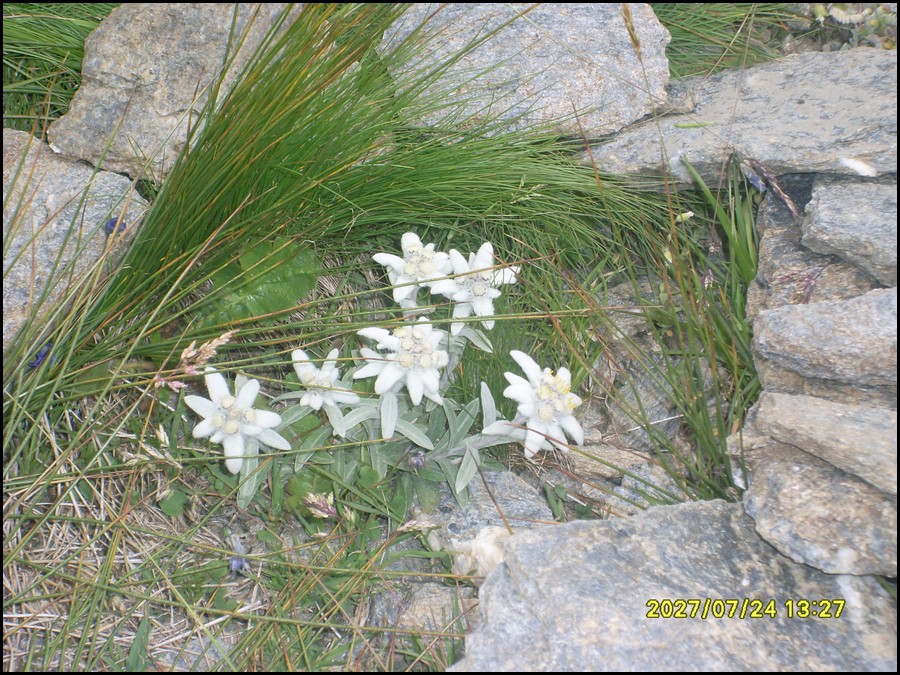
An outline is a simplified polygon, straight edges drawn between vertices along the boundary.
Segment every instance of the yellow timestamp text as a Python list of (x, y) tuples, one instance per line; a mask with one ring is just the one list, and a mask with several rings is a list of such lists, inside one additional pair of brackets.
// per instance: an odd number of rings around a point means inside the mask
[(788, 618), (807, 619), (811, 618), (826, 619), (839, 619), (845, 607), (845, 599), (790, 599), (779, 601), (774, 599), (742, 598), (725, 599), (721, 598), (695, 598), (673, 599), (647, 599), (646, 604), (646, 619), (680, 619), (699, 618), (704, 620), (709, 618), (750, 619), (776, 618), (780, 615)]

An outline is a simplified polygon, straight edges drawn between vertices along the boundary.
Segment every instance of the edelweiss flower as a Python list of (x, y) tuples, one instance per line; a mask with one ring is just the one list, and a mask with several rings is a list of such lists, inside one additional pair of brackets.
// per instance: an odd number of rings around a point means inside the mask
[(393, 290), (393, 299), (403, 306), (415, 306), (415, 297), (419, 288), (429, 286), (431, 280), (445, 276), (451, 272), (448, 254), (434, 251), (434, 244), (423, 245), (416, 233), (408, 232), (401, 237), (402, 258), (392, 254), (380, 253), (374, 255), (372, 259), (388, 268), (388, 275), (391, 285), (396, 286)]
[(527, 375), (528, 380), (508, 372), (504, 374), (510, 385), (504, 391), (504, 396), (518, 402), (518, 414), (522, 417), (527, 428), (524, 439), (525, 455), (530, 459), (536, 452), (555, 446), (563, 450), (569, 450), (564, 438), (566, 433), (579, 445), (583, 443), (584, 435), (583, 429), (572, 413), (582, 402), (578, 396), (570, 392), (571, 376), (568, 369), (561, 367), (556, 375), (548, 368), (541, 369), (534, 360), (521, 351), (512, 351), (511, 355)]
[(354, 379), (376, 376), (375, 392), (380, 395), (390, 390), (399, 383), (405, 384), (413, 404), (418, 405), (424, 396), (439, 404), (443, 402), (438, 390), (440, 378), (438, 370), (449, 363), (448, 351), (440, 350), (439, 346), (445, 335), (445, 331), (434, 329), (421, 318), (418, 323), (401, 326), (392, 332), (376, 327), (359, 330), (358, 334), (376, 341), (378, 348), (389, 352), (384, 354), (365, 348), (361, 348), (361, 354), (369, 362), (353, 374)]
[(185, 404), (204, 419), (194, 427), (192, 434), (194, 438), (210, 438), (210, 442), (223, 444), (227, 469), (234, 474), (240, 473), (247, 440), (255, 440), (280, 450), (290, 450), (290, 443), (272, 429), (281, 423), (281, 416), (271, 411), (255, 410), (252, 406), (260, 388), (259, 382), (254, 379), (245, 381), (234, 397), (223, 375), (215, 372), (208, 372), (204, 377), (212, 400), (193, 395), (185, 396)]
[(291, 353), (295, 371), (302, 385), (308, 390), (300, 399), (300, 404), (307, 406), (315, 410), (320, 410), (323, 406), (336, 408), (341, 405), (350, 405), (358, 403), (360, 399), (356, 393), (341, 387), (338, 382), (339, 378), (339, 370), (336, 366), (339, 349), (334, 349), (328, 354), (327, 359), (321, 368), (317, 368), (304, 351), (298, 349)]
[[(455, 248), (448, 253), (455, 277), (436, 281), (431, 284), (431, 292), (440, 294), (455, 301), (453, 318), (462, 318), (470, 316), (474, 312), (475, 316), (488, 317), (494, 315), (493, 300), (501, 295), (498, 285), (515, 283), (518, 267), (493, 270), (493, 247), (489, 242), (485, 242), (476, 253), (470, 253), (468, 262)], [(465, 324), (458, 322), (451, 325), (451, 333), (456, 336)], [(493, 329), (494, 320), (486, 320), (481, 322), (486, 329)]]

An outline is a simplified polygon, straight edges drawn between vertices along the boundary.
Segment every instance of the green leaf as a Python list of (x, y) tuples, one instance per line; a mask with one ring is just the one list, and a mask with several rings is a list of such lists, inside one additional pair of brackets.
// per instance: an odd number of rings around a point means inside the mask
[(452, 447), (458, 445), (460, 438), (454, 433), (454, 429), (458, 428), (459, 424), (457, 420), (457, 415), (455, 409), (456, 403), (445, 397), (442, 406), (443, 411), (446, 416), (447, 424), (449, 431), (449, 445)]
[(455, 489), (456, 483), (456, 477), (459, 470), (458, 465), (453, 464), (449, 459), (439, 459), (435, 461), (440, 467), (444, 474), (446, 483), (450, 488), (460, 507), (465, 508), (468, 501), (468, 490), (458, 491)]
[(436, 407), (428, 416), (428, 436), (432, 439), (438, 439), (439, 446), (443, 437), (448, 435), (447, 417), (443, 407)]
[(295, 406), (285, 410), (281, 414), (282, 422), (278, 430), (282, 432), (288, 431), (288, 434), (281, 433), (286, 436), (297, 437), (304, 436), (313, 430), (321, 426), (321, 421), (318, 416), (310, 414), (312, 410), (304, 406)]
[(405, 518), (412, 501), (412, 496), (411, 485), (408, 475), (403, 475), (397, 483), (395, 493), (387, 505), (393, 517), (400, 520)]
[(126, 671), (131, 672), (144, 672), (150, 665), (147, 656), (147, 646), (152, 625), (145, 611), (138, 628), (134, 635), (132, 644), (125, 662)]
[(434, 512), (438, 506), (441, 497), (440, 490), (438, 483), (419, 477), (414, 480), (414, 485), (419, 504), (426, 514)]
[(372, 469), (376, 472), (380, 480), (385, 478), (390, 467), (390, 465), (381, 449), (382, 447), (373, 445), (370, 450), (369, 457), (371, 463)]
[(428, 437), (425, 431), (408, 421), (401, 418), (397, 420), (396, 430), (415, 444), (427, 450), (433, 450), (434, 446), (432, 442)]
[(340, 408), (333, 406), (323, 406), (327, 418), (333, 430), (334, 435), (341, 437), (345, 437), (348, 430), (345, 420)]
[(377, 470), (372, 467), (364, 465), (360, 467), (358, 474), (358, 484), (361, 489), (372, 489), (381, 482), (382, 477)]
[(159, 501), (159, 505), (162, 511), (167, 515), (174, 518), (181, 516), (184, 512), (188, 496), (187, 494), (174, 488), (169, 494)]
[(257, 538), (260, 543), (264, 544), (272, 550), (280, 550), (281, 546), (278, 537), (267, 528), (262, 528), (257, 533)]
[(450, 427), (451, 440), (450, 444), (453, 448), (462, 442), (478, 415), (480, 403), (478, 399), (474, 399), (461, 410), (458, 415), (454, 415), (451, 419), (449, 415), (448, 416)]
[(223, 611), (233, 611), (237, 609), (239, 603), (236, 599), (228, 597), (224, 587), (219, 587), (213, 595), (212, 600), (213, 608)]
[(361, 406), (355, 408), (345, 415), (344, 416), (344, 422), (348, 429), (352, 429), (359, 424), (367, 420), (376, 419), (378, 416), (378, 410), (373, 406)]
[(464, 492), (476, 474), (478, 469), (478, 451), (474, 450), (467, 446), (458, 471), (454, 485), (454, 489), (457, 494)]
[(295, 473), (299, 473), (311, 455), (325, 446), (326, 440), (331, 436), (331, 430), (329, 427), (322, 425), (306, 437), (300, 447), (301, 450), (305, 450), (307, 452), (302, 452), (297, 455), (294, 462), (294, 469)]
[(259, 443), (253, 438), (247, 440), (245, 448), (245, 454), (240, 472), (241, 482), (237, 496), (237, 503), (239, 508), (244, 510), (248, 507), (256, 493), (263, 478), (266, 472), (258, 470), (259, 460), (258, 456), (259, 450)]
[(314, 252), (297, 247), (290, 238), (280, 237), (272, 241), (261, 241), (243, 253), (236, 264), (232, 263), (212, 275), (217, 287), (222, 290), (210, 303), (201, 325), (206, 326), (254, 319), (262, 324), (273, 324), (279, 316), (296, 306), (297, 302), (312, 290), (319, 270)]
[(459, 335), (468, 339), (471, 344), (480, 350), (493, 355), (493, 347), (488, 337), (481, 331), (465, 325)]

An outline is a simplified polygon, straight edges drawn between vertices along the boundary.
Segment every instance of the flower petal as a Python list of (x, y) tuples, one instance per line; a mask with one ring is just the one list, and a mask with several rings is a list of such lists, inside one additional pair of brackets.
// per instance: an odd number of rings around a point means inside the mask
[(503, 392), (504, 396), (521, 403), (532, 402), (534, 394), (534, 385), (523, 378), (507, 371), (504, 375), (510, 384)]
[(419, 405), (423, 397), (425, 386), (424, 387), (423, 373), (413, 370), (408, 373), (406, 379), (406, 385), (413, 405)]
[(545, 437), (540, 433), (533, 429), (531, 423), (529, 423), (525, 438), (524, 445), (525, 454), (526, 458), (530, 459), (538, 452), (542, 449), (546, 441)]
[(251, 379), (246, 382), (240, 390), (236, 397), (235, 405), (239, 408), (246, 409), (252, 407), (260, 389), (259, 381), (255, 379)]
[(584, 432), (582, 426), (573, 415), (568, 415), (561, 418), (559, 421), (561, 427), (574, 441), (576, 445), (583, 445), (584, 441)]
[(212, 435), (216, 429), (212, 419), (207, 418), (198, 423), (194, 428), (191, 435), (195, 438), (206, 438)]
[(231, 395), (230, 389), (223, 375), (217, 372), (208, 372), (205, 376), (205, 381), (211, 398), (213, 402), (217, 403), (226, 397)]
[(530, 381), (533, 386), (537, 386), (541, 383), (543, 372), (540, 366), (528, 355), (523, 352), (517, 350), (513, 350), (509, 353), (522, 369)]
[(226, 468), (233, 474), (236, 474), (240, 472), (243, 460), (244, 450), (244, 440), (243, 436), (239, 434), (226, 436), (222, 442), (224, 450)]
[(357, 331), (357, 334), (370, 339), (378, 343), (382, 341), (391, 334), (385, 329), (377, 327), (368, 327)]
[(389, 362), (377, 377), (374, 387), (375, 393), (381, 395), (388, 391), (398, 382), (403, 379), (407, 371), (395, 363)]
[(218, 410), (217, 406), (211, 401), (203, 397), (193, 395), (185, 396), (185, 404), (200, 416), (207, 419), (212, 418)]
[(395, 270), (399, 272), (403, 270), (404, 262), (403, 258), (387, 253), (378, 253), (373, 256), (373, 260), (378, 263), (384, 266)]

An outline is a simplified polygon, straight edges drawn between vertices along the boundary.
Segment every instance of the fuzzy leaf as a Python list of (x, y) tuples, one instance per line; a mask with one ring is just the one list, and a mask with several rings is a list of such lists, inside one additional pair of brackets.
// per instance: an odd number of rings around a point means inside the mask
[(381, 432), (383, 437), (390, 438), (394, 433), (399, 415), (397, 396), (391, 390), (383, 394), (381, 398)]
[(378, 418), (379, 413), (374, 406), (359, 406), (344, 415), (344, 421), (348, 430), (353, 428), (364, 421)]
[(427, 450), (433, 450), (434, 446), (431, 440), (427, 435), (425, 431), (409, 421), (399, 418), (396, 424), (396, 430), (415, 444)]
[(476, 474), (478, 469), (478, 451), (472, 449), (467, 446), (456, 476), (454, 491), (458, 494), (464, 492)]
[(341, 437), (345, 437), (348, 430), (345, 419), (340, 409), (337, 407), (328, 405), (330, 406), (323, 406), (324, 410), (335, 435)]
[(479, 409), (479, 400), (475, 399), (468, 404), (449, 420), (451, 439), (450, 444), (451, 448), (460, 445), (477, 417)]
[(481, 381), (481, 402), (483, 422), (484, 429), (494, 423), (497, 419), (497, 411), (494, 399), (491, 391), (487, 384)]
[(259, 462), (258, 454), (259, 452), (259, 443), (250, 437), (247, 442), (245, 448), (245, 455), (241, 467), (240, 479), (241, 481), (237, 496), (237, 503), (239, 508), (244, 510), (248, 507), (256, 493), (264, 476), (265, 472), (257, 470)]
[(464, 326), (459, 335), (468, 339), (471, 344), (480, 350), (490, 354), (493, 354), (493, 348), (491, 342), (483, 332), (468, 326)]

